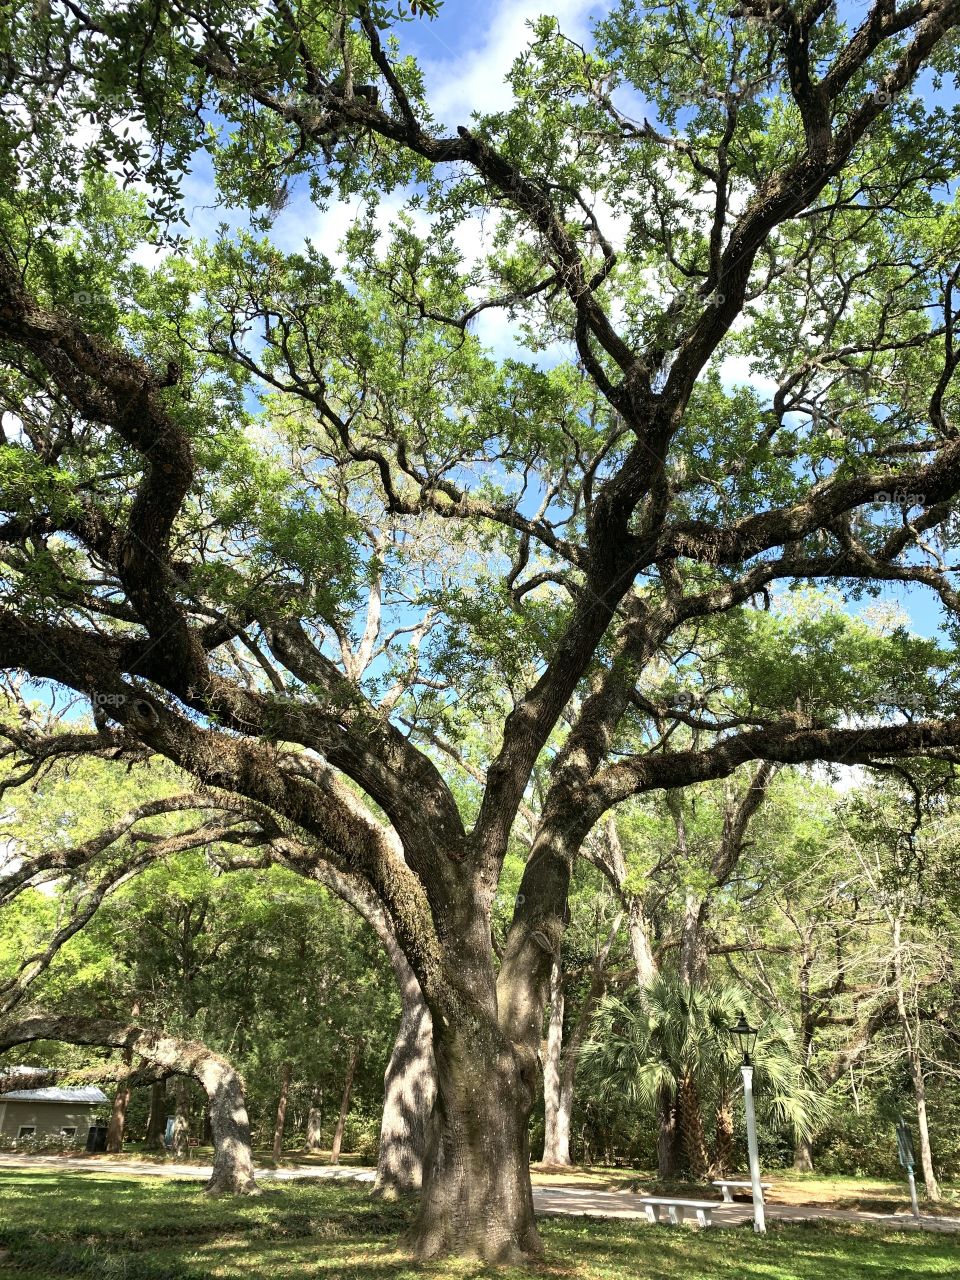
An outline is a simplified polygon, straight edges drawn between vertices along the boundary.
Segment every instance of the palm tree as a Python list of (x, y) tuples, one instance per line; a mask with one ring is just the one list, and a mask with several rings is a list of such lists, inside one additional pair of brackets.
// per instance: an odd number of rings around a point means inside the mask
[[(607, 995), (598, 1007), (583, 1054), (584, 1068), (592, 1078), (599, 1097), (624, 1099), (635, 1110), (676, 1108), (678, 1130), (687, 1171), (698, 1179), (733, 1167), (733, 1095), (739, 1075), (739, 1058), (728, 1031), (740, 1009), (749, 1005), (742, 991), (733, 984), (708, 983), (695, 986), (662, 974), (643, 990), (633, 990), (623, 996)], [(760, 1110), (773, 1125), (788, 1124), (798, 1136), (806, 1136), (825, 1119), (826, 1104), (810, 1084), (794, 1050), (792, 1031), (783, 1019), (773, 1015), (762, 1022), (755, 1052), (755, 1079)], [(715, 1124), (713, 1153), (708, 1146), (703, 1107), (711, 1103)]]

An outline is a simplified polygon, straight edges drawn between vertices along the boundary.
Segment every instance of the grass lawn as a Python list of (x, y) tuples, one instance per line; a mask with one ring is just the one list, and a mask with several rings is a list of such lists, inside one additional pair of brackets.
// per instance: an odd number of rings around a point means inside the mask
[[(882, 1212), (907, 1212), (911, 1207), (906, 1179), (892, 1181), (880, 1178), (825, 1176), (815, 1173), (799, 1173), (791, 1169), (765, 1170), (764, 1177), (774, 1185), (767, 1198), (771, 1204), (801, 1204)], [(562, 1170), (547, 1168), (535, 1163), (530, 1167), (534, 1185), (580, 1187), (606, 1190), (629, 1189), (642, 1194), (657, 1194), (701, 1198), (706, 1191), (702, 1184), (659, 1181), (653, 1171), (605, 1166), (578, 1166)], [(922, 1213), (955, 1216), (960, 1212), (960, 1184), (941, 1180), (942, 1201), (938, 1206), (925, 1202), (922, 1181), (918, 1184)], [(144, 1152), (138, 1145), (126, 1144), (121, 1155), (100, 1155), (84, 1157), (91, 1163), (102, 1165), (105, 1173), (113, 1162), (129, 1163), (141, 1160), (150, 1163), (162, 1163), (169, 1158), (154, 1152)], [(287, 1147), (280, 1161), (280, 1167), (328, 1165), (330, 1151), (307, 1154), (295, 1148)], [(186, 1163), (211, 1164), (214, 1155), (212, 1146), (190, 1148)], [(255, 1164), (260, 1168), (277, 1168), (270, 1149), (257, 1147), (254, 1151)], [(371, 1161), (355, 1153), (342, 1153), (340, 1163), (347, 1167), (370, 1165)], [(708, 1199), (716, 1194), (713, 1188), (707, 1188)]]
[(409, 1206), (376, 1205), (362, 1186), (311, 1182), (268, 1186), (253, 1200), (210, 1201), (192, 1184), (96, 1174), (0, 1170), (0, 1276), (51, 1280), (71, 1276), (149, 1280), (208, 1280), (213, 1277), (280, 1280), (415, 1280), (416, 1276), (447, 1280), (495, 1275), (505, 1280), (535, 1277), (550, 1280), (885, 1280), (895, 1277), (956, 1277), (960, 1271), (960, 1245), (956, 1236), (924, 1233), (882, 1234), (873, 1228), (805, 1226), (774, 1227), (764, 1239), (755, 1237), (749, 1227), (701, 1232), (629, 1222), (560, 1218), (541, 1220), (549, 1261), (540, 1267), (494, 1271), (476, 1264), (458, 1263), (420, 1267), (411, 1263), (397, 1244), (409, 1220)]

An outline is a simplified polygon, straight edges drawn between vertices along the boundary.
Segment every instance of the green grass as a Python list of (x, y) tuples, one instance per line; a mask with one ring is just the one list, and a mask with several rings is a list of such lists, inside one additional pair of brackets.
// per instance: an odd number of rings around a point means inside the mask
[(749, 1227), (702, 1232), (630, 1222), (575, 1218), (544, 1219), (541, 1225), (549, 1259), (542, 1266), (498, 1271), (465, 1262), (420, 1266), (412, 1264), (397, 1243), (409, 1220), (409, 1206), (374, 1204), (362, 1186), (311, 1182), (266, 1185), (261, 1196), (251, 1200), (209, 1201), (194, 1184), (93, 1174), (0, 1170), (0, 1277), (51, 1280), (72, 1276), (125, 1280), (210, 1280), (214, 1277), (280, 1280), (416, 1280), (475, 1280), (495, 1274), (503, 1280), (538, 1277), (542, 1280), (889, 1280), (893, 1277), (953, 1277), (960, 1273), (960, 1243), (955, 1235), (916, 1233), (890, 1234), (856, 1226), (775, 1226), (764, 1239), (755, 1237)]

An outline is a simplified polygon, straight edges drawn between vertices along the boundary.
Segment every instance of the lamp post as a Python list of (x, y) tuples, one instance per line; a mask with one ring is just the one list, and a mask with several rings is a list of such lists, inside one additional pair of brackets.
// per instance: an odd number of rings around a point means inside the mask
[(752, 1083), (753, 1073), (751, 1054), (755, 1046), (758, 1031), (748, 1024), (745, 1015), (741, 1010), (738, 1022), (729, 1030), (738, 1042), (743, 1058), (741, 1069), (743, 1082), (746, 1124), (754, 1216), (754, 1227), (756, 1232), (765, 1233), (764, 1201), (762, 1192)]

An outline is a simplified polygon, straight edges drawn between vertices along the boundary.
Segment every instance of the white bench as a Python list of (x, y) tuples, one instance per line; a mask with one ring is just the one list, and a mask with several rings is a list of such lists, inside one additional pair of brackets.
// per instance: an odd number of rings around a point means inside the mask
[[(713, 1181), (712, 1185), (719, 1187), (722, 1193), (723, 1201), (727, 1203), (733, 1203), (733, 1189), (752, 1191), (752, 1183), (749, 1181), (718, 1179)], [(762, 1193), (770, 1189), (772, 1184), (766, 1183), (760, 1183)]]
[(640, 1200), (644, 1207), (647, 1219), (652, 1223), (660, 1222), (660, 1209), (666, 1209), (669, 1220), (674, 1226), (683, 1223), (685, 1211), (689, 1210), (695, 1213), (698, 1224), (703, 1228), (712, 1225), (712, 1211), (719, 1203), (715, 1201), (687, 1200), (652, 1197), (641, 1197)]

